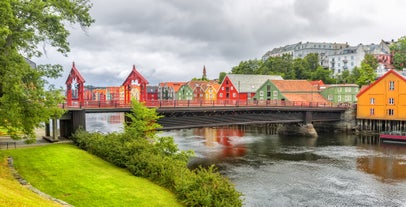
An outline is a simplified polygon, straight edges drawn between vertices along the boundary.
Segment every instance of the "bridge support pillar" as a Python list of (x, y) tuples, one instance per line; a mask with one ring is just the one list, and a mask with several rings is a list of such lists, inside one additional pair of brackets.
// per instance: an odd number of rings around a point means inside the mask
[(295, 124), (285, 124), (278, 130), (278, 134), (285, 136), (297, 136), (314, 137), (318, 137), (317, 131), (315, 129), (311, 123), (307, 123), (309, 124), (299, 124), (301, 125)]
[(76, 111), (71, 111), (63, 115), (60, 121), (60, 136), (63, 137), (67, 137), (65, 138), (71, 137), (74, 132), (78, 129), (81, 128), (85, 130), (86, 130), (86, 114), (84, 110), (80, 110)]

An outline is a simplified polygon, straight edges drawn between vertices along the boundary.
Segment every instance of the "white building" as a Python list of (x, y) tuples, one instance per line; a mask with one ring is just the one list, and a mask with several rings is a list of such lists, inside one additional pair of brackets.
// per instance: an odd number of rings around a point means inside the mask
[(387, 44), (382, 40), (381, 43), (377, 45), (376, 44), (366, 45), (358, 44), (360, 45), (356, 46), (345, 48), (337, 52), (336, 54), (332, 54), (328, 56), (328, 66), (334, 73), (334, 75), (341, 74), (343, 71), (348, 70), (351, 72), (355, 67), (360, 67), (361, 63), (364, 58), (366, 54), (371, 54), (375, 56), (380, 55), (390, 55), (390, 50)]
[(337, 53), (338, 51), (348, 47), (349, 45), (346, 43), (335, 43), (313, 42), (308, 42), (304, 43), (300, 42), (299, 43), (288, 45), (282, 47), (276, 48), (264, 54), (262, 58), (264, 61), (270, 57), (281, 56), (285, 54), (290, 54), (294, 58), (303, 58), (307, 55), (313, 53), (317, 53), (319, 56), (320, 64), (328, 68), (328, 56)]

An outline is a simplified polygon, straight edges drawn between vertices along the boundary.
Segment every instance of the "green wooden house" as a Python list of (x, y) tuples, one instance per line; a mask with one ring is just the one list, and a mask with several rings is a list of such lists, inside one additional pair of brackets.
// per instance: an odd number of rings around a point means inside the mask
[(186, 83), (182, 85), (181, 85), (177, 93), (177, 100), (193, 100), (193, 89), (189, 86), (190, 85)]
[(320, 87), (320, 94), (325, 98), (331, 102), (336, 103), (356, 103), (357, 101), (356, 95), (358, 94), (359, 90), (359, 86), (355, 84), (333, 84), (329, 85), (325, 85)]

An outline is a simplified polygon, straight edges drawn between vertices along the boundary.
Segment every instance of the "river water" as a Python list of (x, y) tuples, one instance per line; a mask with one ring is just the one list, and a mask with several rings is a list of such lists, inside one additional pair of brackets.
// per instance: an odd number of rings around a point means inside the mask
[[(351, 135), (320, 134), (318, 138), (291, 137), (281, 137), (277, 135), (268, 133), (263, 127), (246, 127), (227, 127), (174, 130), (161, 132), (159, 136), (172, 136), (181, 150), (194, 150), (196, 157), (190, 165), (205, 164), (203, 165), (216, 164), (219, 168), (221, 173), (228, 177), (244, 195), (244, 206), (406, 206), (406, 145), (378, 143), (372, 144), (363, 143), (358, 137)], [(87, 114), (87, 130), (109, 132), (122, 130), (123, 115), (111, 114)]]

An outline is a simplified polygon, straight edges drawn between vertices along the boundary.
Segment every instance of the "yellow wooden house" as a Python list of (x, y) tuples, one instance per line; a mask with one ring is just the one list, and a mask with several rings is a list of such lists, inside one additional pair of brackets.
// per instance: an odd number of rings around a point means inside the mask
[[(394, 70), (390, 70), (376, 81), (360, 91), (357, 96), (358, 101), (357, 104), (357, 120), (368, 120), (368, 127), (373, 130), (399, 130), (405, 128), (406, 116), (406, 78), (404, 77), (398, 72)], [(380, 121), (371, 121), (373, 120), (382, 120)], [(395, 125), (399, 127), (394, 127)]]

